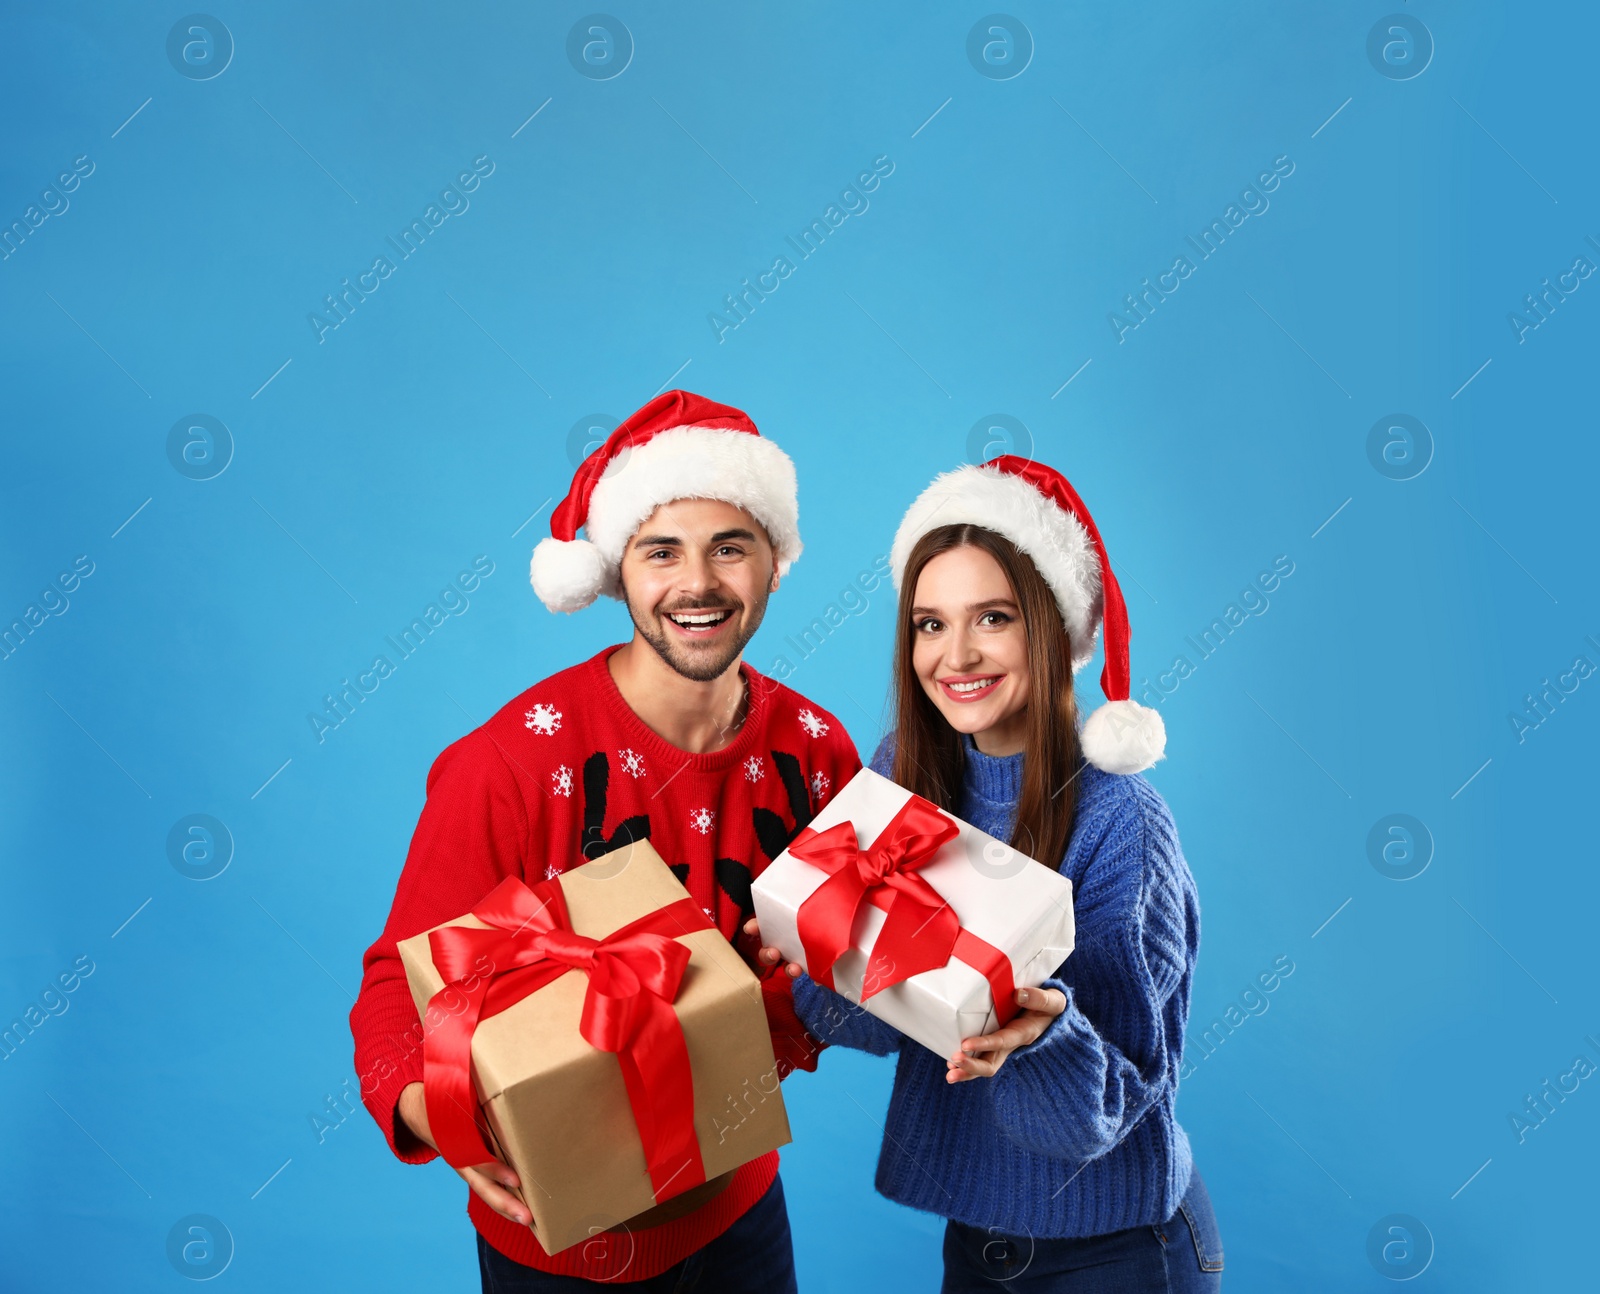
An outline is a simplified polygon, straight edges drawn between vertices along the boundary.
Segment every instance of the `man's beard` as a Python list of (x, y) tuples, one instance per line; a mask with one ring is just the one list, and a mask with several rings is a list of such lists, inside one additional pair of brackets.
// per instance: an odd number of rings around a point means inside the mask
[[(637, 630), (668, 666), (683, 677), (696, 682), (709, 682), (721, 677), (739, 656), (762, 622), (770, 593), (764, 588), (745, 628), (718, 649), (696, 649), (671, 638), (668, 632), (642, 617), (624, 590), (628, 610)], [(676, 605), (670, 609), (678, 613), (727, 609), (738, 615), (741, 606), (731, 601)]]

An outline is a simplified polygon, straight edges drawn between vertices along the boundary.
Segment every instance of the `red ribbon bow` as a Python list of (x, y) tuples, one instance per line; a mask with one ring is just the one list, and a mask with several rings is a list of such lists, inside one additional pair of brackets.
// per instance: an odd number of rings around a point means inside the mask
[(942, 846), (959, 835), (958, 824), (925, 799), (912, 794), (867, 849), (861, 849), (853, 822), (843, 820), (820, 833), (806, 827), (789, 846), (790, 854), (830, 875), (800, 906), (796, 920), (809, 974), (816, 982), (834, 989), (832, 969), (839, 956), (851, 946), (851, 931), (861, 903), (871, 902), (886, 914), (863, 977), (861, 1001), (916, 974), (946, 965), (952, 956), (976, 968), (989, 981), (997, 1018), (1002, 1025), (1017, 1013), (1010, 959), (984, 940), (961, 928), (957, 914), (927, 880), (916, 873), (931, 862)]
[(492, 1160), (471, 1078), (471, 1039), (478, 1023), (502, 1011), (572, 970), (583, 971), (589, 978), (579, 1025), (580, 1034), (599, 1050), (617, 1054), (658, 1202), (706, 1180), (695, 1128), (692, 1077), (683, 1030), (672, 1005), (692, 953), (673, 936), (711, 927), (700, 908), (688, 897), (658, 909), (599, 940), (574, 932), (559, 881), (549, 880), (530, 886), (511, 876), (493, 889), (471, 913), (489, 927), (446, 926), (429, 933), (433, 962), (446, 984), (430, 999), (427, 1016), (443, 1015), (435, 1024), (424, 1024), (424, 1093), (431, 1132), (442, 1156), (457, 1169)]

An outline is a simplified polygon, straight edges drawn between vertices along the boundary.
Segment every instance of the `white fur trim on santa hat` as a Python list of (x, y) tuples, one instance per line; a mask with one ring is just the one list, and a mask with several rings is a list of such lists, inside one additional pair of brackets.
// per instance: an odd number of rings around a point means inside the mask
[(894, 582), (898, 592), (912, 547), (927, 531), (950, 524), (973, 523), (1005, 535), (1031, 558), (1053, 591), (1072, 645), (1074, 672), (1091, 661), (1103, 609), (1099, 558), (1084, 526), (1024, 479), (993, 469), (969, 465), (939, 475), (914, 502), (899, 526), (890, 552)]
[(1158, 711), (1131, 700), (1109, 701), (1090, 714), (1081, 733), (1081, 746), (1085, 759), (1094, 766), (1109, 773), (1128, 774), (1145, 771), (1164, 757), (1166, 737), (1164, 723)]
[(586, 535), (611, 568), (617, 565), (626, 546), (639, 527), (661, 504), (691, 498), (722, 500), (749, 511), (767, 531), (776, 552), (780, 576), (800, 554), (796, 473), (791, 459), (771, 440), (742, 431), (690, 426), (657, 433), (642, 445), (626, 449), (611, 461), (593, 491), (585, 524)]

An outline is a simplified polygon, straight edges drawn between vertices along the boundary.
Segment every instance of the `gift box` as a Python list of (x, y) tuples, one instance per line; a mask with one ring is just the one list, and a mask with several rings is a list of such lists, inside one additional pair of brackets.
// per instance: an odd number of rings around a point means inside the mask
[(752, 891), (763, 944), (776, 947), (813, 977), (943, 1057), (955, 1054), (962, 1039), (992, 1032), (1016, 1014), (1015, 987), (1036, 986), (1055, 972), (1073, 949), (1072, 885), (1068, 879), (872, 771), (863, 768), (755, 881)]
[(445, 1160), (459, 1168), (499, 1157), (516, 1171), (539, 1243), (552, 1254), (650, 1211), (649, 1226), (693, 1205), (718, 1190), (717, 1178), (791, 1140), (758, 979), (646, 841), (640, 841), (542, 883), (505, 879), (465, 916), (399, 942), (399, 951), (424, 1028), (424, 1089), (431, 1132)]

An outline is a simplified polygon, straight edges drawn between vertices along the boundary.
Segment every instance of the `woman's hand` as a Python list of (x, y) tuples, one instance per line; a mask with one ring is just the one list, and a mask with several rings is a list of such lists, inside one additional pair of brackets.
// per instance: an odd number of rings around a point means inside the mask
[[(758, 949), (757, 960), (764, 965), (777, 965), (783, 958), (781, 951), (775, 947), (763, 946)], [(743, 926), (743, 932), (754, 937), (759, 941), (760, 932), (757, 920), (753, 916)], [(805, 969), (796, 962), (788, 962), (785, 966), (785, 973), (792, 979), (798, 977)]]
[(993, 1033), (963, 1040), (961, 1050), (948, 1059), (947, 1082), (955, 1083), (978, 1077), (992, 1077), (1014, 1050), (1038, 1040), (1055, 1018), (1065, 1010), (1067, 1003), (1065, 994), (1054, 988), (1023, 988), (1016, 991), (1016, 1001), (1023, 1009), (1009, 1023)]
[[(518, 1177), (511, 1168), (498, 1160), (491, 1160), (482, 1164), (463, 1169), (454, 1169), (468, 1184), (476, 1195), (498, 1214), (517, 1224), (528, 1226), (531, 1222), (527, 1207), (511, 1192), (519, 1187)], [(398, 1106), (401, 1120), (417, 1139), (437, 1151), (427, 1116), (423, 1084), (415, 1081), (401, 1091)]]

